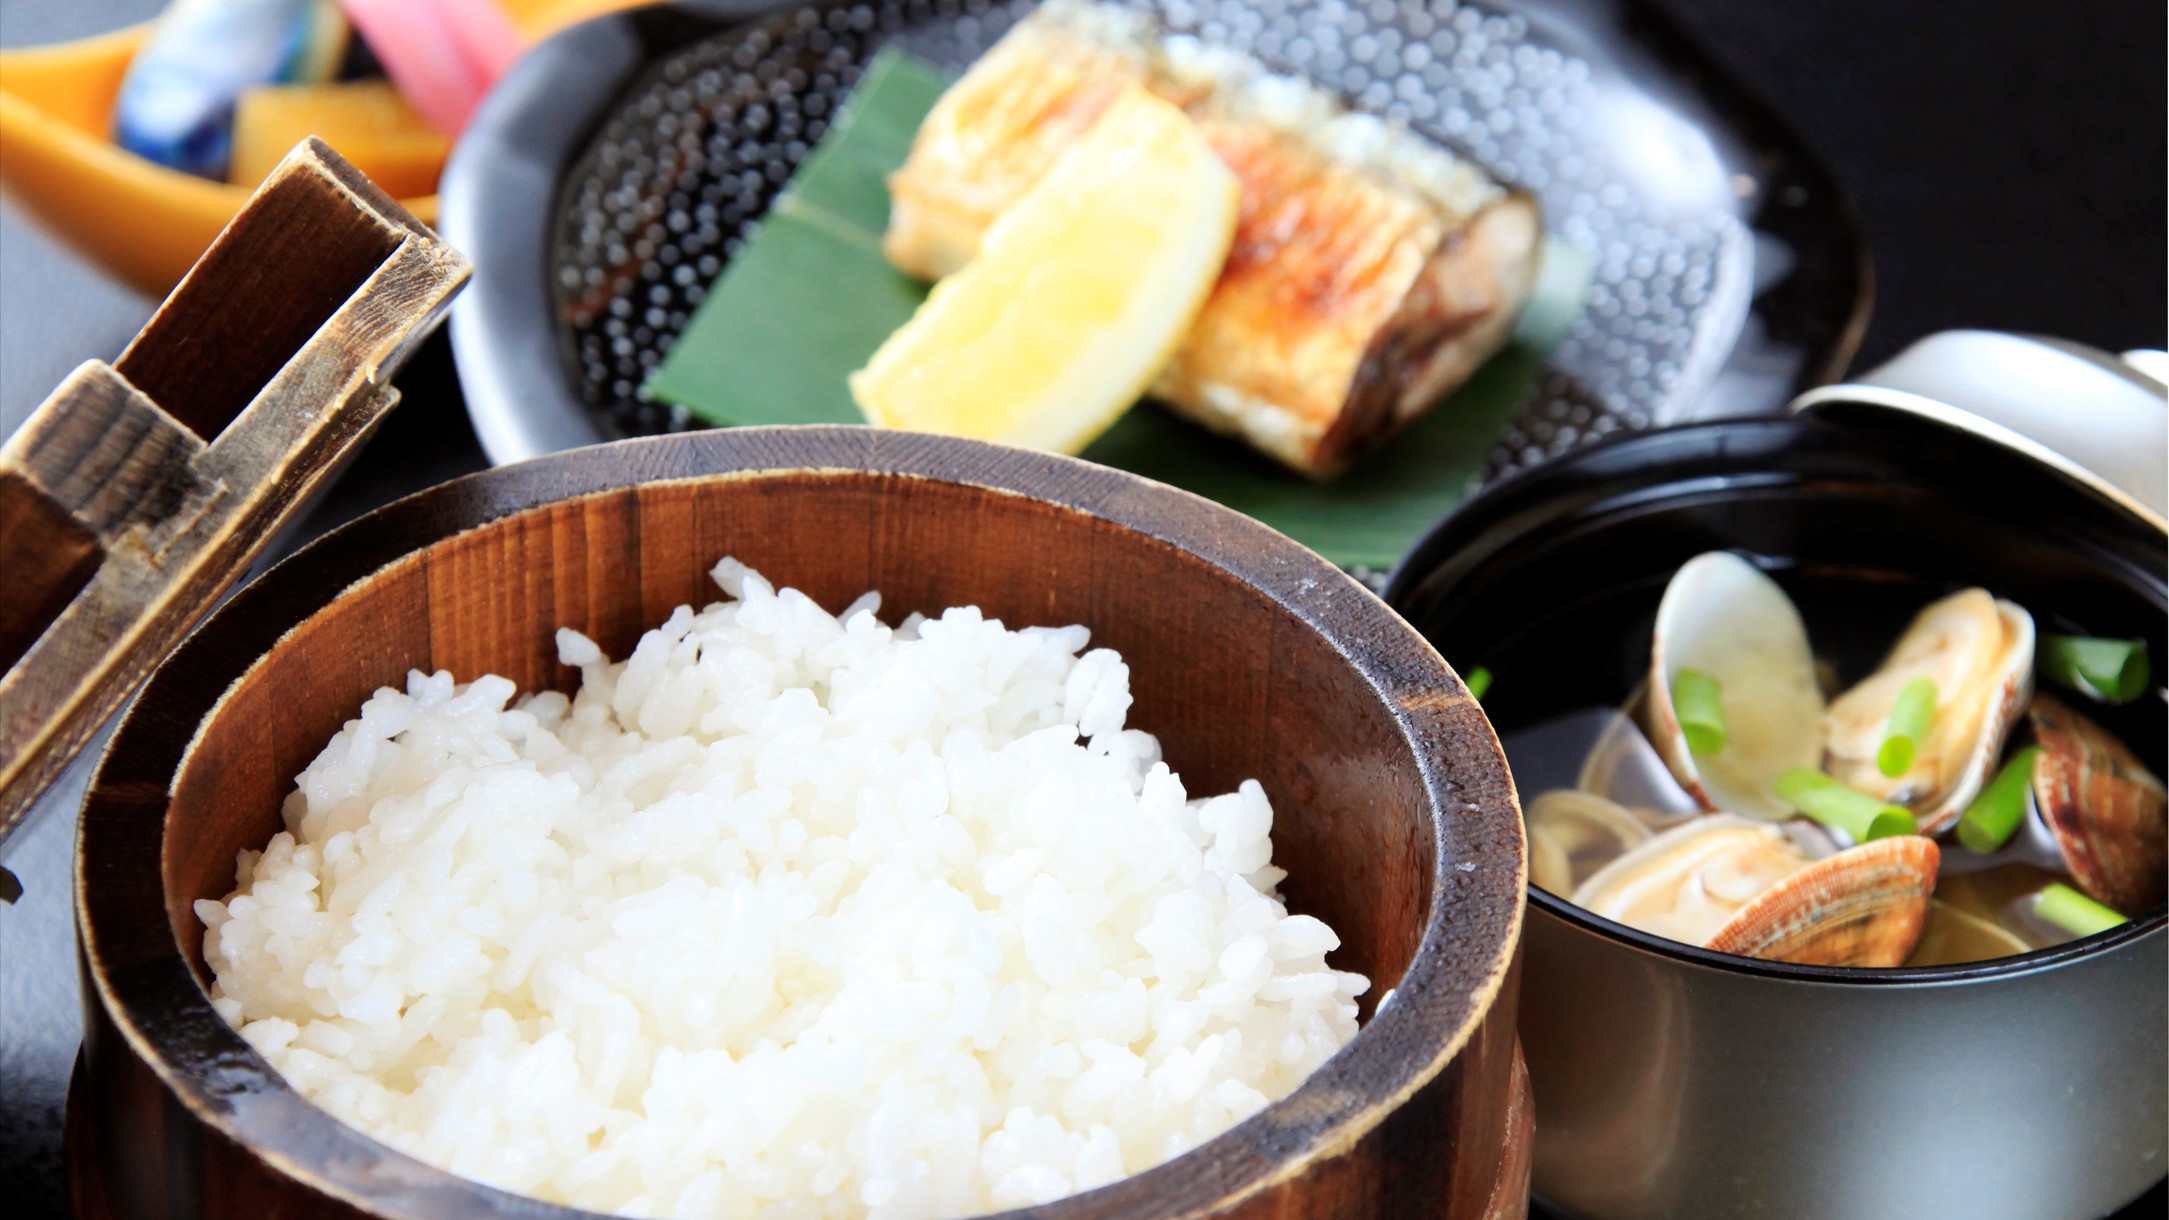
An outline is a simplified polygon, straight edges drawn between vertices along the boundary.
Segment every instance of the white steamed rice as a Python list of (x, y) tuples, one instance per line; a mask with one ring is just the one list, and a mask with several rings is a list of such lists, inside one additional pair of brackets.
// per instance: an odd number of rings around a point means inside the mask
[(519, 700), (509, 679), (410, 673), (405, 692), (380, 688), (303, 773), (265, 852), (242, 852), (236, 893), (199, 904), (216, 1008), (308, 1098), (371, 1136), (456, 1173), (542, 1198), (620, 1214), (691, 1217), (937, 1217), (1045, 1202), (1143, 1170), (1212, 1137), (1291, 1089), (1353, 1036), (1365, 978), (1326, 966), (1336, 933), (1277, 900), (1268, 799), (1257, 784), (1191, 802), (1150, 734), (1127, 728), (1128, 666), (1078, 628), (1009, 630), (968, 607), (884, 627), (871, 594), (839, 618), (726, 558), (713, 576), (734, 601), (678, 610), (618, 665), (577, 632), (558, 632), (559, 656), (583, 671), (580, 692)]

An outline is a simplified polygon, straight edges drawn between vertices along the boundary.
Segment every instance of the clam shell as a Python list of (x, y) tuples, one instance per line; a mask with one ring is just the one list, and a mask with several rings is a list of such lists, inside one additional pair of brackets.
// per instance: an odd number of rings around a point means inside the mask
[(1543, 793), (1530, 803), (1525, 813), (1531, 882), (1560, 897), (1571, 894), (1582, 880), (1652, 837), (1650, 829), (1630, 811), (1609, 799), (1587, 792), (1559, 789)]
[(2074, 881), (2084, 893), (2128, 915), (2138, 915), (2162, 903), (2169, 860), (2169, 810), (2162, 785), (2121, 742), (2059, 700), (2039, 694), (2026, 713), (2041, 751), (2035, 766), (2033, 784), (2034, 807), (2053, 834)]
[(1892, 967), (1903, 963), (1921, 938), (1936, 877), (1940, 851), (1932, 840), (1919, 836), (1895, 836), (1856, 846), (1808, 866), (1777, 883), (1739, 911), (1705, 946), (1715, 950), (1775, 961), (1827, 966)]
[[(2026, 609), (1973, 587), (1939, 600), (1920, 611), (1875, 673), (1831, 702), (1823, 719), (1824, 769), (1850, 787), (1914, 810), (1922, 835), (1936, 835), (1953, 824), (1996, 770), (2003, 747), (2032, 693), (2035, 627)], [(1896, 778), (1884, 777), (1875, 763), (1893, 702), (1906, 681), (1923, 675), (1937, 681), (1939, 705), (1934, 722), (1909, 772)], [(1999, 637), (1988, 638), (1984, 622), (2001, 629)]]
[(1701, 817), (1658, 835), (1599, 871), (1574, 891), (1571, 901), (1594, 914), (1657, 935), (1691, 944), (1701, 944), (1774, 885), (1811, 865), (1811, 856), (1776, 826), (1727, 814)]
[[(1789, 768), (1818, 766), (1823, 753), (1822, 728), (1824, 705), (1803, 620), (1784, 590), (1752, 564), (1729, 552), (1708, 552), (1685, 563), (1669, 582), (1657, 615), (1645, 707), (1650, 739), (1683, 788), (1705, 808), (1775, 822), (1792, 816), (1793, 810), (1771, 792), (1775, 778)], [(1689, 747), (1671, 702), (1672, 677), (1682, 668), (1698, 669), (1720, 680), (1728, 740), (1723, 752), (1697, 758)]]

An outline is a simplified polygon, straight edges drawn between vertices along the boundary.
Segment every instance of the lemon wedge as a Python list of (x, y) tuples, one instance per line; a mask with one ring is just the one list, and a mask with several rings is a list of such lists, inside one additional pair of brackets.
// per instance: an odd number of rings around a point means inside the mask
[(1083, 449), (1137, 399), (1172, 355), (1201, 308), (1227, 256), (1236, 223), (1239, 184), (1182, 111), (1132, 85), (987, 232), (976, 258), (937, 285), (917, 311), (849, 381), (852, 394), (869, 421), (880, 426), (948, 434), (1067, 453)]

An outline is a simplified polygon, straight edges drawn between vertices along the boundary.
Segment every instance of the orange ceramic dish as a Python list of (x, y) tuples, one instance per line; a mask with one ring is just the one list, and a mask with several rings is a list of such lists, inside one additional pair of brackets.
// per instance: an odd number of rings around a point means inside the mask
[[(147, 24), (76, 42), (0, 53), (0, 191), (75, 251), (133, 287), (152, 295), (164, 294), (179, 280), (249, 197), (252, 187), (214, 182), (154, 164), (110, 142), (111, 109), (130, 60), (149, 31)], [(435, 223), (436, 195), (402, 200), (420, 220)]]
[[(143, 25), (65, 44), (0, 52), (0, 193), (85, 258), (136, 289), (157, 297), (171, 289), (250, 196), (252, 188), (211, 181), (160, 166), (121, 149), (110, 141), (111, 109), (130, 61), (151, 28)], [(525, 39), (531, 43), (567, 25), (639, 0), (500, 0)], [(434, 225), (438, 198), (433, 193), (400, 201), (420, 220)], [(357, 166), (367, 172), (366, 157), (356, 156)]]
[(607, 13), (648, 3), (655, 0), (499, 0), (500, 7), (504, 9), (529, 46), (564, 27)]

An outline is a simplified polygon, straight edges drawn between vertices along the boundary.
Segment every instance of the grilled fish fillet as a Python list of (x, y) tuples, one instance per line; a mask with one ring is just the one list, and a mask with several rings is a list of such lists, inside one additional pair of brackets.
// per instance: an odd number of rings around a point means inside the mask
[(1020, 23), (941, 98), (920, 129), (907, 162), (890, 180), (893, 207), (883, 249), (895, 265), (922, 278), (940, 278), (970, 261), (988, 224), (1048, 168), (1128, 83), (1140, 83), (1183, 108), (1242, 183), (1240, 210), (1231, 256), (1191, 332), (1153, 387), (1153, 394), (1205, 426), (1241, 437), (1298, 472), (1327, 478), (1433, 405), (1503, 344), (1534, 283), (1541, 224), (1535, 202), (1412, 132), (1346, 109), (1307, 82), (1270, 73), (1248, 56), (1203, 46), (1189, 36), (1164, 36), (1149, 18), (1122, 8), (1056, 0)]

